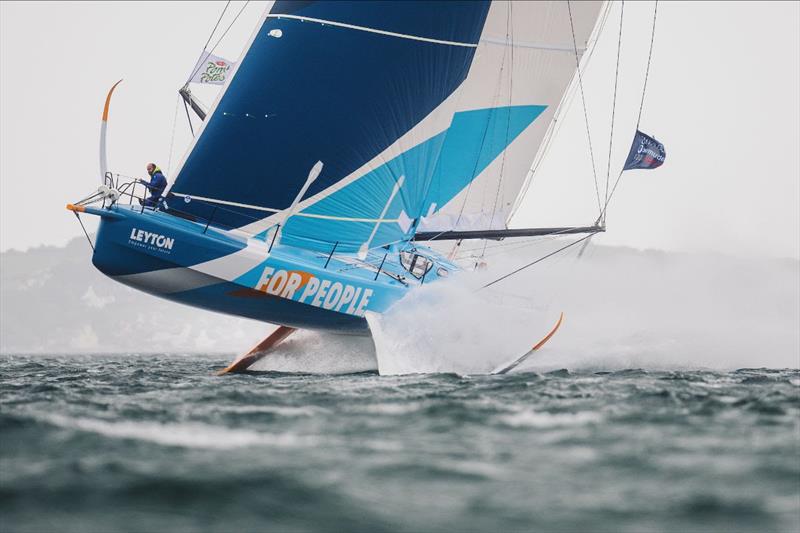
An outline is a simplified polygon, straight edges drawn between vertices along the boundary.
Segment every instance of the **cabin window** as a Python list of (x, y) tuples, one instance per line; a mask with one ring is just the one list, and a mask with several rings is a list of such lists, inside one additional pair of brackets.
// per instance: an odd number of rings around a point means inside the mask
[(400, 254), (400, 261), (403, 267), (416, 278), (420, 279), (432, 268), (433, 264), (431, 260), (423, 256), (412, 251), (402, 251)]

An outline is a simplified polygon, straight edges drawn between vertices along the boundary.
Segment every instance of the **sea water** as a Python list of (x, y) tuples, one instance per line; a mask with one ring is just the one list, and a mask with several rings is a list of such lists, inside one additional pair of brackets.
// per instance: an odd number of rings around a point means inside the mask
[[(382, 376), (373, 370), (354, 374), (264, 373), (218, 377), (212, 373), (227, 363), (230, 356), (201, 354), (126, 355), (0, 355), (0, 531), (333, 531), (529, 531), (534, 530), (649, 531), (800, 531), (800, 371), (794, 369), (687, 370), (619, 368), (611, 370), (575, 365), (566, 369), (523, 371), (501, 376), (438, 373)], [(354, 371), (363, 363), (351, 358), (335, 370)], [(317, 359), (325, 354), (326, 344), (313, 345)]]

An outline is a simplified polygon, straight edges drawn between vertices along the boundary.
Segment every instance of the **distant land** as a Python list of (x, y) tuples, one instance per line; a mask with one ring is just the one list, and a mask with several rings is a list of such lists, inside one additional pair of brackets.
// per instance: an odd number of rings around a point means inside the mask
[[(551, 357), (576, 359), (576, 353), (596, 354), (600, 362), (624, 354), (651, 353), (649, 361), (667, 360), (713, 366), (800, 366), (800, 261), (792, 259), (737, 258), (718, 254), (675, 253), (593, 245), (583, 259), (563, 258), (538, 271), (532, 271), (502, 289), (518, 300), (525, 300), (524, 289), (557, 287), (548, 297), (551, 316), (564, 309), (568, 322), (552, 345)], [(90, 262), (91, 251), (85, 238), (76, 238), (63, 247), (44, 246), (23, 252), (11, 250), (0, 254), (0, 352), (5, 353), (240, 353), (272, 330), (270, 325), (196, 309), (160, 299), (116, 283), (96, 270)], [(529, 249), (504, 258), (501, 266), (520, 264), (537, 254)]]
[(143, 353), (168, 352), (235, 352), (243, 349), (261, 334), (269, 331), (269, 325), (200, 310), (163, 300), (119, 284), (99, 272), (91, 263), (91, 250), (85, 238), (76, 238), (63, 247), (45, 246), (22, 252), (11, 250), (0, 254), (0, 353), (21, 352), (30, 353), (121, 352)]

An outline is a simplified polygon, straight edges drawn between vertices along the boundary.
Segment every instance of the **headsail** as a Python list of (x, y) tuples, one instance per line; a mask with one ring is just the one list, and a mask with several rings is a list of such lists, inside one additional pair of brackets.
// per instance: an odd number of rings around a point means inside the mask
[(101, 123), (99, 147), (100, 167), (100, 178), (101, 184), (105, 184), (106, 182), (105, 178), (108, 171), (107, 152), (107, 128), (110, 104), (112, 95), (116, 87), (124, 80), (119, 80), (112, 86), (107, 95), (104, 106)]
[[(275, 215), (290, 206), (317, 160), (325, 166), (282, 233), (282, 242), (326, 250), (333, 241), (341, 241), (339, 249), (355, 251), (368, 239), (404, 169), (385, 167), (392, 155), (407, 152), (448, 127), (452, 113), (451, 97), (467, 76), (489, 6), (487, 2), (426, 1), (422, 2), (276, 2), (267, 14), (177, 176), (171, 192), (189, 201), (176, 202), (180, 210), (231, 227), (243, 227), (254, 234), (268, 229), (284, 217)], [(414, 165), (414, 175), (431, 176), (440, 144), (423, 150), (413, 163), (406, 157), (403, 166)], [(403, 206), (420, 187), (407, 179), (385, 217), (396, 220)], [(386, 224), (381, 224), (373, 242), (386, 242)], [(349, 184), (358, 186), (333, 197)], [(372, 171), (375, 179), (361, 179)]]
[[(444, 146), (436, 176), (428, 196), (431, 212), (421, 225), (420, 231), (472, 230), (505, 228), (532, 162), (544, 139), (558, 106), (576, 71), (576, 53), (581, 57), (601, 11), (602, 2), (574, 2), (569, 5), (562, 1), (520, 2), (493, 2), (469, 76), (461, 90), (460, 104)], [(577, 52), (573, 44), (573, 28)]]

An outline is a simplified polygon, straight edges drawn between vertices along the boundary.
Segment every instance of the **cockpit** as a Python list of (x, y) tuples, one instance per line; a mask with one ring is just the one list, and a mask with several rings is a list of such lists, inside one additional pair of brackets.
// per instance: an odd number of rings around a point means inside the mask
[(402, 266), (417, 279), (422, 279), (433, 266), (433, 262), (428, 258), (416, 252), (416, 250), (412, 250), (408, 251), (400, 251), (400, 261)]
[[(432, 259), (418, 252), (416, 249), (412, 248), (413, 249), (401, 251), (399, 254), (400, 262), (403, 268), (416, 278), (423, 281), (430, 276), (430, 272), (436, 265)], [(445, 277), (450, 273), (447, 269), (439, 265), (436, 269), (436, 276), (441, 277)]]

